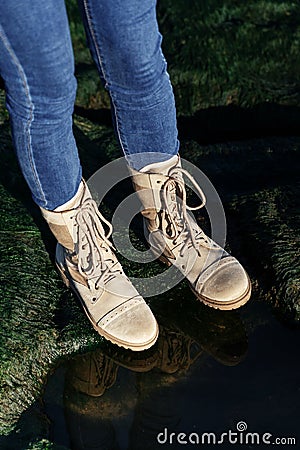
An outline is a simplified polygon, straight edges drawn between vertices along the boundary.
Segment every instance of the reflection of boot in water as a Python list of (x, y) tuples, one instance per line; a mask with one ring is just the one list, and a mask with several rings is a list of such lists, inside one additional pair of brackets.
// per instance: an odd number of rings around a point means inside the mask
[(165, 374), (174, 374), (183, 371), (187, 371), (194, 362), (203, 352), (200, 347), (199, 344), (189, 337), (183, 335), (180, 331), (160, 326), (160, 335), (157, 346), (158, 348), (156, 367), (161, 372)]
[[(66, 377), (65, 390), (65, 409), (73, 450), (90, 449), (114, 450), (118, 448), (112, 421), (128, 417), (134, 412), (134, 420), (130, 434), (130, 449), (153, 449), (160, 446), (155, 438), (164, 428), (175, 430), (179, 423), (182, 405), (178, 401), (178, 387), (181, 381), (186, 382), (187, 371), (205, 350), (223, 364), (232, 365), (237, 364), (244, 356), (247, 346), (247, 341), (244, 329), (237, 315), (229, 312), (223, 313), (199, 305), (186, 308), (174, 301), (161, 307), (162, 315), (158, 342), (151, 349), (141, 352), (134, 352), (107, 344), (105, 348), (76, 358), (71, 363)], [(122, 373), (127, 378), (124, 390), (119, 388), (119, 378), (117, 385), (118, 390), (110, 389), (117, 380), (119, 365), (131, 371)], [(139, 394), (138, 401), (132, 372), (139, 372), (137, 383)], [(164, 322), (169, 324), (164, 326)]]
[(65, 413), (71, 444), (71, 450), (116, 450), (119, 448), (116, 442), (115, 430), (109, 418), (102, 416), (97, 397), (101, 396), (105, 391), (115, 383), (117, 377), (118, 367), (113, 361), (107, 358), (100, 352), (94, 352), (75, 358), (70, 364), (66, 376), (64, 397)]
[(135, 352), (107, 344), (104, 350), (100, 349), (74, 358), (70, 363), (66, 374), (64, 402), (66, 419), (71, 442), (71, 448), (75, 450), (115, 450), (119, 448), (116, 439), (116, 435), (111, 418), (121, 418), (134, 409), (137, 400), (133, 382), (122, 391), (110, 389), (116, 383), (119, 365), (137, 372), (148, 371), (154, 367), (157, 359), (157, 350), (151, 349), (141, 352)]
[[(244, 328), (239, 318), (235, 313), (216, 311), (200, 305), (193, 306), (187, 312), (186, 305), (181, 306), (175, 302), (170, 302), (169, 309), (167, 304), (164, 305), (161, 317), (157, 314), (161, 331), (158, 343), (160, 354), (158, 367), (162, 373), (149, 373), (140, 375), (138, 381), (140, 395), (139, 402), (135, 411), (134, 422), (130, 434), (130, 450), (148, 449), (152, 450), (163, 446), (157, 440), (157, 436), (166, 429), (172, 432), (183, 432), (180, 428), (180, 421), (184, 410), (186, 385), (186, 372), (197, 358), (204, 352), (208, 353), (224, 365), (236, 365), (244, 358), (247, 348), (247, 339)], [(161, 323), (167, 323), (172, 326), (171, 330), (162, 327)], [(170, 448), (177, 448), (176, 443)], [(167, 442), (164, 447), (168, 447)]]
[[(141, 352), (134, 352), (111, 345), (107, 345), (104, 350), (99, 350), (74, 358), (70, 363), (66, 375), (64, 400), (65, 404), (65, 413), (71, 441), (71, 448), (75, 450), (88, 449), (114, 450), (118, 448), (115, 433), (111, 419), (115, 419), (134, 410), (137, 400), (134, 380), (132, 379), (131, 387), (127, 385), (123, 391), (118, 391), (115, 397), (111, 388), (117, 380), (119, 366), (125, 367), (132, 372), (150, 372), (155, 367), (168, 374), (168, 379), (162, 380), (162, 383), (172, 383), (175, 379), (172, 374), (182, 369), (187, 369), (197, 356), (191, 357), (190, 353), (191, 339), (185, 339), (177, 332), (166, 330), (162, 327), (158, 343), (149, 350)], [(160, 379), (162, 375), (158, 372), (152, 376)], [(156, 387), (161, 381), (157, 380), (153, 383)]]
[(180, 407), (177, 394), (178, 384), (182, 380), (186, 379), (188, 370), (195, 361), (202, 355), (203, 351), (197, 342), (182, 333), (178, 330), (167, 328), (160, 326), (160, 335), (157, 343), (158, 351), (158, 356), (155, 370), (144, 374), (140, 374), (137, 381), (140, 396), (138, 405), (135, 411), (134, 421), (130, 433), (130, 450), (149, 449), (161, 448), (156, 439), (157, 434), (161, 432), (164, 428), (175, 430), (180, 420)]
[(115, 382), (117, 377), (118, 365), (108, 358), (100, 351), (95, 351), (74, 359), (70, 364), (68, 376), (68, 379), (73, 387), (79, 392), (84, 393), (90, 396), (98, 397), (104, 394), (105, 390), (112, 386)]
[(242, 361), (247, 352), (248, 342), (244, 326), (240, 319), (238, 311), (222, 311), (209, 308), (199, 303), (191, 302), (187, 304), (190, 294), (189, 289), (182, 289), (178, 293), (180, 297), (172, 301), (161, 304), (155, 314), (160, 325), (165, 325), (180, 332), (199, 344), (201, 348), (215, 359), (224, 365), (232, 366), (237, 364)]

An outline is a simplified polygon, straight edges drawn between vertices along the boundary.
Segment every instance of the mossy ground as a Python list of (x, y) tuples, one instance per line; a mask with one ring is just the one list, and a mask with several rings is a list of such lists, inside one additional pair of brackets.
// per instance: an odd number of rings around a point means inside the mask
[[(229, 227), (228, 244), (233, 253), (244, 263), (252, 278), (255, 298), (261, 298), (272, 304), (282, 319), (297, 324), (300, 319), (299, 288), (299, 164), (300, 139), (295, 132), (299, 117), (299, 73), (300, 5), (296, 2), (251, 0), (247, 2), (229, 1), (165, 0), (159, 2), (158, 11), (161, 30), (164, 35), (164, 49), (177, 101), (180, 132), (182, 139), (182, 156), (198, 166), (209, 176), (224, 202)], [(33, 204), (13, 153), (3, 92), (0, 91), (0, 152), (1, 156), (0, 185), (1, 282), (0, 287), (0, 434), (11, 434), (11, 445), (5, 437), (7, 448), (51, 449), (53, 445), (47, 441), (49, 425), (40, 415), (36, 402), (50, 373), (63, 359), (102, 346), (102, 341), (92, 330), (75, 299), (64, 287), (52, 265), (55, 244), (37, 209)], [(77, 64), (76, 68), (79, 84), (76, 104), (75, 131), (86, 179), (100, 166), (120, 155), (109, 119), (109, 103), (107, 95), (101, 86), (85, 45), (83, 32), (74, 0), (68, 0), (68, 5)], [(137, 276), (148, 270), (160, 270), (159, 264), (146, 268), (129, 265), (123, 260), (126, 270)], [(277, 132), (291, 135), (272, 137), (266, 136), (266, 127)], [(241, 140), (241, 129), (246, 132), (247, 140)], [(32, 411), (29, 422), (25, 410)], [(258, 132), (263, 137), (249, 138)], [(11, 432), (15, 426), (19, 434)], [(251, 116), (251, 111), (262, 112)], [(245, 120), (240, 119), (245, 112)]]

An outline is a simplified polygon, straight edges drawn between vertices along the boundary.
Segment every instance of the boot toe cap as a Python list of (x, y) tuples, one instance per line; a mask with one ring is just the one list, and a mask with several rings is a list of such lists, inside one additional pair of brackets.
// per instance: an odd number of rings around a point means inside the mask
[(232, 305), (232, 309), (240, 306), (248, 301), (250, 297), (251, 288), (249, 278), (246, 272), (239, 262), (236, 259), (229, 257), (225, 264), (221, 264), (201, 286), (199, 289), (199, 294), (214, 306), (222, 308), (222, 305)]
[(132, 350), (140, 351), (151, 347), (155, 342), (158, 336), (158, 325), (150, 309), (142, 298), (137, 297), (128, 301), (123, 305), (121, 305), (110, 314), (104, 317), (98, 324), (102, 331), (103, 335), (116, 344)]

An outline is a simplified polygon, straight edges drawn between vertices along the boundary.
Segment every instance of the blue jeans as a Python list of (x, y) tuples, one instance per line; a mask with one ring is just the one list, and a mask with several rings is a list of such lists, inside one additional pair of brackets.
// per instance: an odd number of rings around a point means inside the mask
[[(74, 76), (74, 60), (64, 0), (1, 0), (0, 5), (0, 73), (5, 83), (7, 108), (10, 115), (14, 145), (23, 174), (30, 188), (35, 202), (41, 207), (52, 210), (69, 200), (77, 191), (82, 175), (78, 153), (72, 130), (72, 116), (76, 92), (76, 80)], [(130, 164), (137, 170), (153, 161), (153, 152), (164, 153), (167, 159), (178, 152), (179, 145), (177, 137), (176, 114), (173, 93), (161, 47), (161, 39), (156, 18), (156, 0), (79, 0), (89, 47), (105, 87), (110, 95), (116, 134), (122, 149)]]

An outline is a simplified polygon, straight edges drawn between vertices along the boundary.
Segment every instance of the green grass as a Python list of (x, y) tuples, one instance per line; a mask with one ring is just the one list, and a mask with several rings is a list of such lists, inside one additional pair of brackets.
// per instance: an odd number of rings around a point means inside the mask
[[(233, 0), (161, 0), (158, 5), (158, 19), (163, 37), (163, 49), (166, 56), (177, 102), (178, 115), (190, 115), (202, 108), (232, 104), (249, 107), (262, 102), (272, 102), (291, 105), (300, 105), (299, 83), (300, 62), (299, 53), (300, 29), (300, 3), (275, 0), (251, 0), (242, 2)], [(79, 75), (78, 104), (93, 108), (108, 106), (107, 96), (100, 94), (102, 89), (95, 70), (91, 70), (88, 76)], [(91, 65), (89, 53), (85, 45), (84, 31), (74, 0), (67, 0), (77, 65), (84, 62)]]

